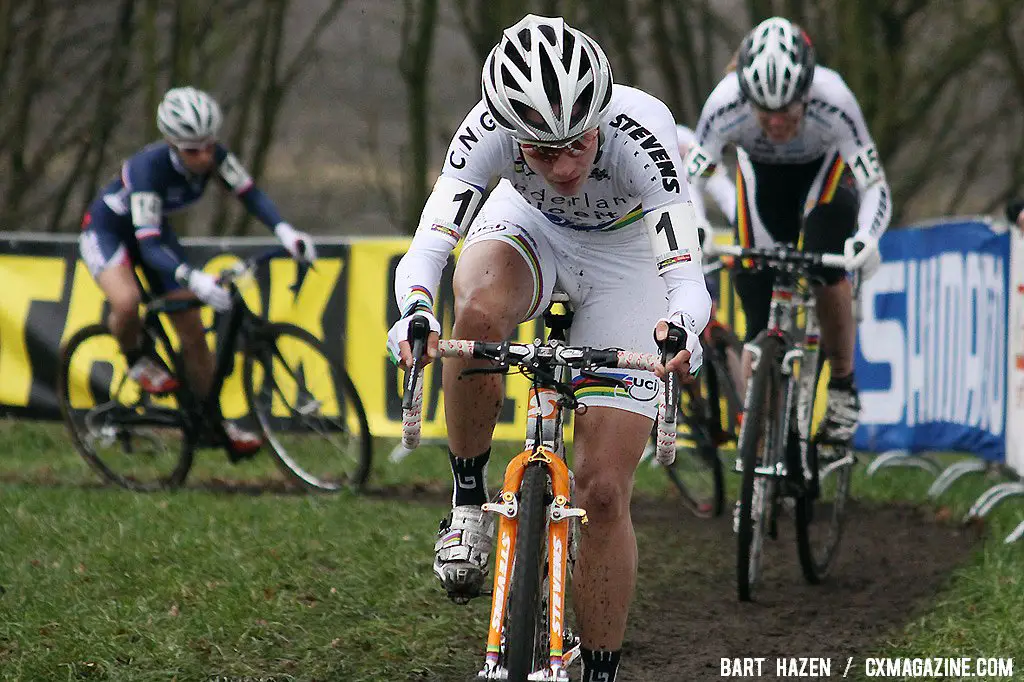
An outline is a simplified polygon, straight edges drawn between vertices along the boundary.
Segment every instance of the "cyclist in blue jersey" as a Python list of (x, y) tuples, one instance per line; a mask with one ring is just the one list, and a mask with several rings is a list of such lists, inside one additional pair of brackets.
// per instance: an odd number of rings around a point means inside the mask
[[(146, 146), (123, 163), (119, 176), (103, 188), (84, 216), (80, 241), (81, 256), (109, 302), (108, 325), (129, 361), (129, 374), (145, 391), (160, 394), (175, 390), (179, 384), (156, 355), (143, 331), (139, 313), (141, 295), (134, 271), (136, 264), (142, 269), (151, 294), (171, 298), (198, 298), (220, 312), (230, 305), (230, 297), (215, 276), (191, 267), (166, 217), (199, 201), (210, 179), (215, 176), (244, 203), (248, 211), (271, 229), (293, 257), (315, 260), (315, 246), (310, 236), (284, 221), (272, 201), (257, 188), (236, 157), (217, 140), (222, 122), (221, 108), (211, 96), (192, 87), (176, 87), (167, 92), (157, 110), (158, 127), (165, 139)], [(199, 393), (208, 392), (214, 373), (214, 359), (208, 346), (198, 309), (193, 308), (169, 315), (181, 340), (181, 347), (190, 380)], [(233, 457), (254, 454), (262, 444), (260, 437), (231, 423), (224, 423)]]

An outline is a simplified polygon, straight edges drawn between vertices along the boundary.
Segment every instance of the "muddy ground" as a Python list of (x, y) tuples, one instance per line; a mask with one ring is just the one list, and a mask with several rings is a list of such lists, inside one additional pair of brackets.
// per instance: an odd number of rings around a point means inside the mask
[[(935, 512), (909, 505), (877, 505), (850, 500), (841, 548), (828, 577), (818, 586), (804, 581), (798, 560), (791, 513), (783, 512), (777, 539), (766, 544), (762, 577), (752, 602), (738, 602), (736, 584), (736, 536), (732, 533), (731, 500), (723, 517), (704, 521), (691, 516), (667, 491), (663, 494), (635, 497), (632, 510), (640, 558), (636, 597), (630, 617), (618, 682), (701, 682), (705, 680), (785, 679), (776, 676), (775, 659), (787, 657), (824, 657), (831, 660), (830, 678), (841, 679), (849, 656), (855, 659), (848, 678), (854, 680), (866, 657), (883, 655), (885, 641), (898, 637), (904, 626), (933, 605), (936, 596), (958, 567), (965, 563), (980, 537), (975, 528), (964, 529), (936, 519)], [(761, 677), (721, 677), (721, 658), (767, 657)], [(377, 495), (445, 504), (448, 492), (444, 485), (376, 491)], [(579, 680), (579, 666), (574, 664), (572, 681)]]
[(833, 677), (840, 677), (849, 655), (862, 662), (865, 656), (878, 655), (886, 638), (896, 635), (904, 625), (928, 607), (951, 573), (968, 558), (974, 534), (937, 522), (932, 513), (906, 506), (873, 506), (855, 503), (850, 507), (841, 550), (828, 579), (820, 585), (810, 585), (802, 578), (790, 516), (780, 526), (779, 538), (766, 546), (763, 577), (753, 603), (740, 603), (736, 597), (735, 540), (728, 516), (709, 521), (699, 521), (670, 506), (664, 498), (636, 500), (634, 512), (641, 561), (636, 600), (624, 649), (621, 682), (657, 682), (721, 679), (721, 657), (768, 656), (762, 679), (775, 679), (774, 657), (807, 656), (831, 658)]

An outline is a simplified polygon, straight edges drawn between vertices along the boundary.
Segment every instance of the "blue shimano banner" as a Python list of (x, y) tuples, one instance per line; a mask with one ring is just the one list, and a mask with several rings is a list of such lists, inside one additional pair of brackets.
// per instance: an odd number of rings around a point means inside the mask
[(856, 375), (863, 408), (861, 424), (854, 445), (862, 450), (969, 451), (987, 459), (1005, 458), (1006, 367), (1010, 236), (980, 219), (954, 219), (887, 232), (880, 242), (883, 265), (862, 287), (861, 320), (858, 330)]

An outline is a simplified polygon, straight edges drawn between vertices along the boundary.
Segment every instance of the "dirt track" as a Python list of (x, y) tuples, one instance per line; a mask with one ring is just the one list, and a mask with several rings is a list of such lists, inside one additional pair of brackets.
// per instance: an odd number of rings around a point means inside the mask
[(925, 608), (955, 568), (966, 560), (972, 543), (967, 533), (936, 523), (928, 513), (907, 507), (851, 506), (842, 548), (830, 578), (818, 587), (805, 583), (798, 564), (791, 522), (781, 524), (779, 540), (766, 546), (763, 578), (754, 603), (738, 603), (735, 584), (735, 541), (729, 517), (700, 522), (662, 500), (646, 499), (633, 503), (640, 555), (637, 595), (624, 648), (621, 682), (694, 681), (720, 679), (721, 657), (768, 656), (762, 679), (775, 679), (774, 657), (801, 656), (831, 657), (833, 677), (841, 677), (848, 655), (856, 659), (878, 654), (883, 641)]
[[(841, 679), (848, 656), (863, 665), (864, 657), (881, 655), (884, 642), (929, 606), (955, 570), (967, 560), (978, 534), (937, 521), (933, 512), (905, 505), (870, 505), (851, 500), (840, 552), (827, 579), (819, 586), (805, 583), (797, 558), (792, 515), (783, 511), (778, 539), (766, 544), (762, 578), (752, 603), (739, 603), (736, 594), (736, 540), (731, 527), (732, 500), (724, 516), (713, 520), (697, 520), (676, 503), (669, 489), (662, 494), (635, 497), (632, 512), (637, 536), (640, 562), (636, 597), (630, 616), (618, 682), (702, 682), (706, 680), (783, 679), (775, 676), (776, 657), (826, 657), (831, 659), (831, 677)], [(720, 658), (767, 657), (762, 677), (721, 677)], [(376, 495), (447, 504), (447, 485), (378, 490)], [(850, 679), (854, 679), (858, 669), (850, 668)]]

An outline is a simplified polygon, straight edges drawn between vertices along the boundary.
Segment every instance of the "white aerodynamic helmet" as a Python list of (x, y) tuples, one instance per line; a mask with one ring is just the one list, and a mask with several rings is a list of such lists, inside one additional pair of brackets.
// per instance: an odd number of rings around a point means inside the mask
[(610, 101), (613, 81), (611, 69), (606, 56), (596, 42), (584, 33), (565, 24), (563, 18), (549, 18), (529, 14), (506, 30), (485, 61), (482, 74), (483, 98), (496, 123), (520, 140), (544, 144), (570, 141), (600, 123)]
[(197, 142), (216, 139), (221, 128), (222, 118), (220, 107), (212, 97), (204, 92), (190, 86), (172, 88), (165, 95), (158, 108), (157, 117), (158, 128), (164, 136), (174, 142)]
[(743, 40), (738, 54), (737, 71), (740, 87), (745, 96), (761, 109), (778, 110), (805, 96), (812, 82), (815, 66), (815, 51), (806, 33), (798, 26), (783, 18), (773, 17), (758, 24)]

